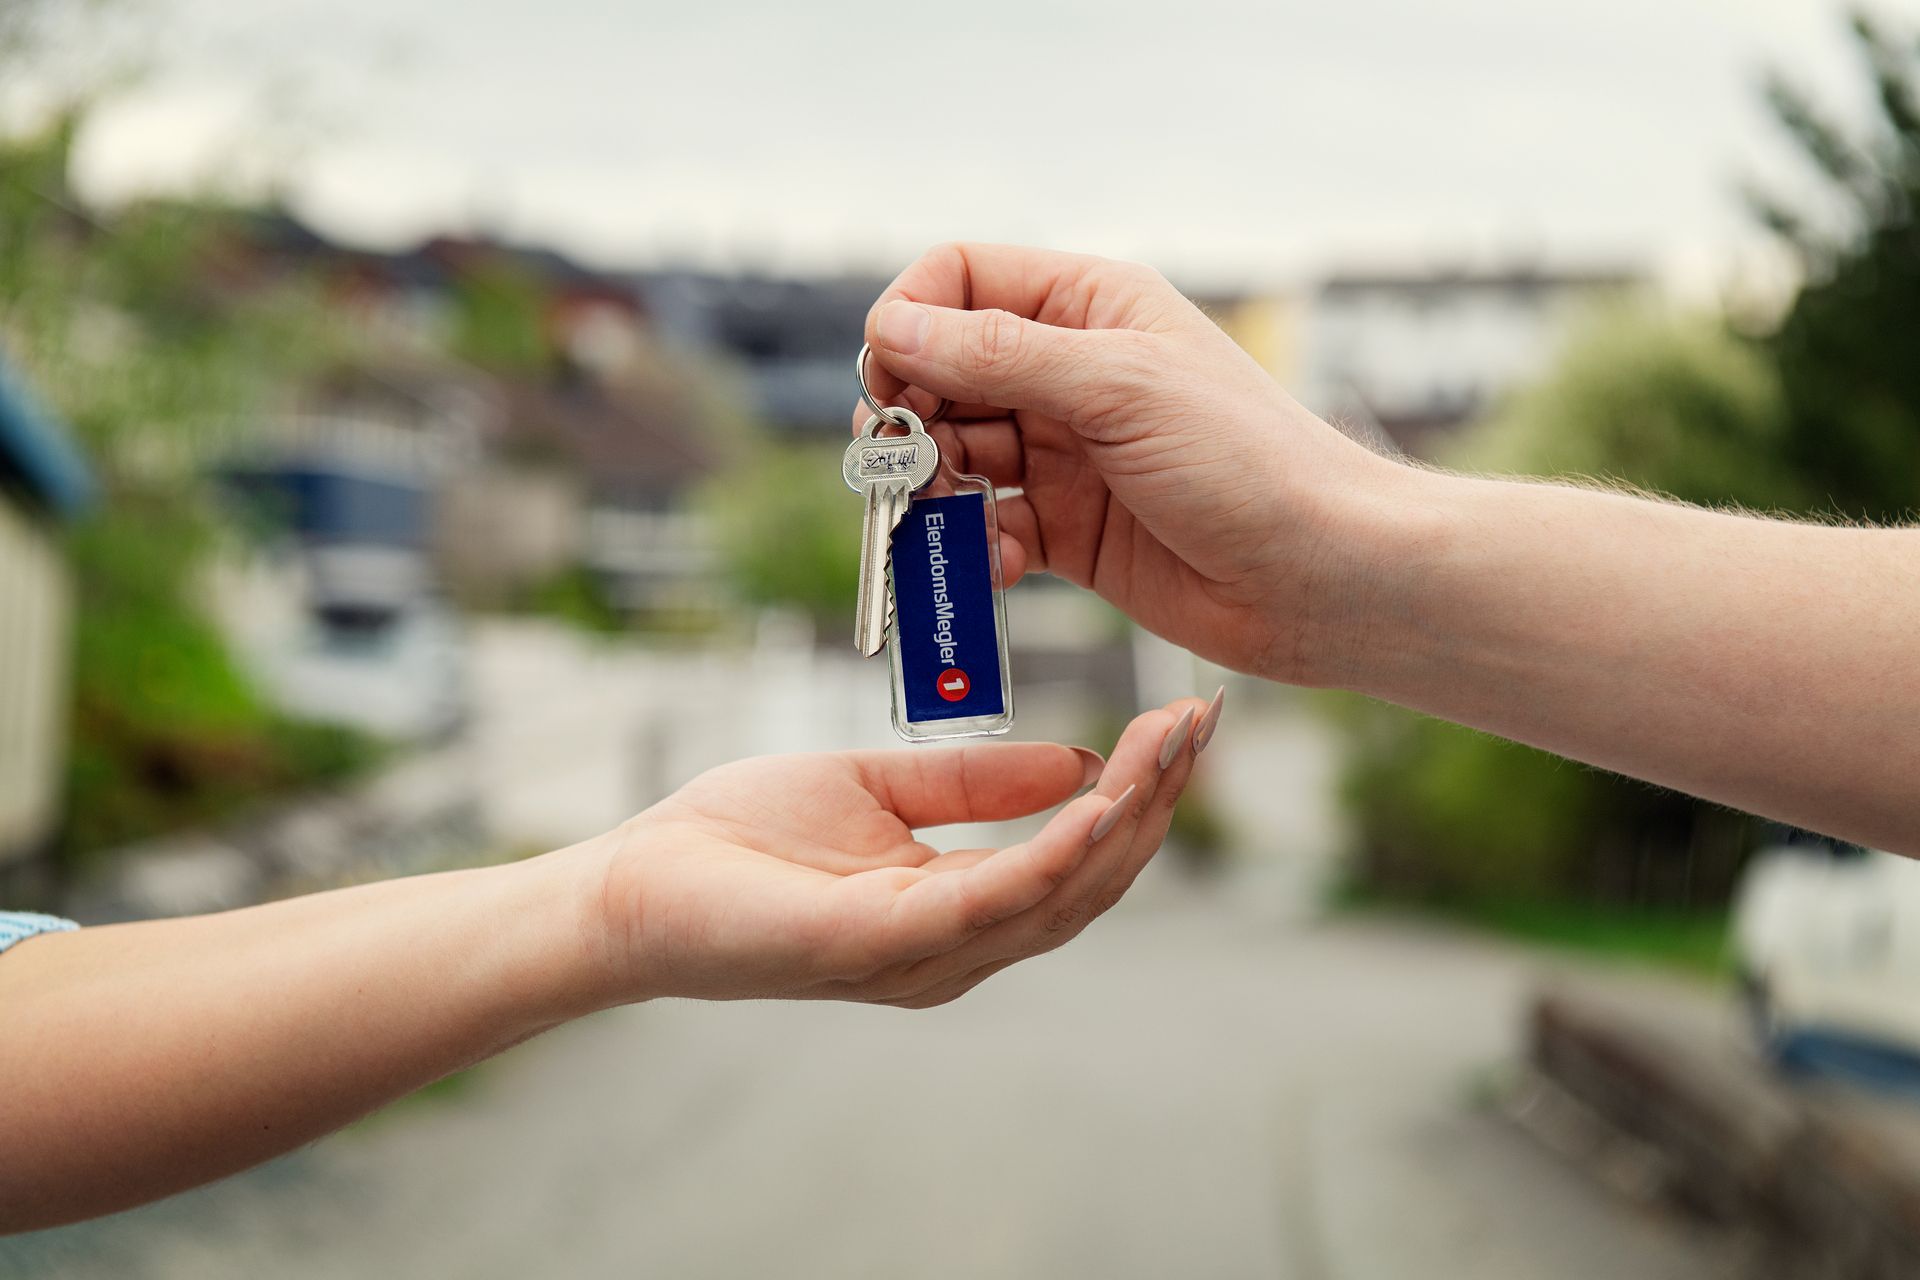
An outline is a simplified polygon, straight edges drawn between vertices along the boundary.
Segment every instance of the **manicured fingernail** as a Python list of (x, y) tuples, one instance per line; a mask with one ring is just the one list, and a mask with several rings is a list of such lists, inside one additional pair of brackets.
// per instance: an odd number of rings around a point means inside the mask
[(931, 314), (926, 308), (906, 301), (897, 300), (889, 303), (881, 309), (876, 320), (876, 335), (880, 345), (900, 354), (912, 354), (921, 349), (928, 335), (931, 322)]
[(1089, 843), (1096, 843), (1110, 833), (1123, 817), (1129, 801), (1137, 789), (1137, 784), (1131, 784), (1128, 788), (1112, 801), (1108, 808), (1096, 822), (1090, 832)]
[(1070, 748), (1082, 763), (1082, 774), (1081, 789), (1089, 788), (1097, 782), (1104, 770), (1105, 761), (1098, 753), (1083, 747)]
[(1195, 731), (1193, 741), (1196, 756), (1203, 751), (1210, 741), (1217, 727), (1223, 709), (1225, 690), (1224, 684), (1218, 690)]
[(1159, 767), (1164, 770), (1172, 763), (1180, 748), (1187, 740), (1196, 713), (1194, 708), (1190, 707), (1168, 733), (1163, 741), (1159, 754)]

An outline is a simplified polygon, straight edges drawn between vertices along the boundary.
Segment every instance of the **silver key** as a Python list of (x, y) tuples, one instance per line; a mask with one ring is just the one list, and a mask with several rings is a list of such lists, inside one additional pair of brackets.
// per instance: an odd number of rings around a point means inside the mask
[[(909, 507), (913, 493), (930, 483), (938, 469), (939, 449), (919, 417), (907, 409), (895, 407), (870, 417), (843, 457), (843, 476), (849, 487), (865, 497), (858, 596), (856, 606), (854, 647), (864, 656), (871, 657), (882, 649), (893, 610), (888, 564), (892, 534)], [(907, 427), (906, 435), (879, 436), (891, 418), (891, 425)]]

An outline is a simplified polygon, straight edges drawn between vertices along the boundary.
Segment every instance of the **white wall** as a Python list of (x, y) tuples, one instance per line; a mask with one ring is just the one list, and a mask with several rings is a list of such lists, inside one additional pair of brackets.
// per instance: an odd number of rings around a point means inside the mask
[(65, 744), (69, 629), (72, 605), (64, 569), (52, 540), (4, 498), (0, 496), (0, 863), (19, 858), (50, 832), (58, 811)]

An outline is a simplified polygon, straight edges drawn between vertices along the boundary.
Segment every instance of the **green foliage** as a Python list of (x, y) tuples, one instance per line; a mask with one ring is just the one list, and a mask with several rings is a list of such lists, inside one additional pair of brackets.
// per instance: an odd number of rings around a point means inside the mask
[[(1714, 979), (1730, 978), (1733, 967), (1727, 912), (1718, 910), (1624, 909), (1614, 906), (1507, 897), (1489, 898), (1444, 906), (1442, 914), (1463, 924), (1533, 944), (1594, 959), (1665, 968)], [(1349, 910), (1390, 910), (1397, 904), (1350, 889), (1336, 905)]]
[(459, 357), (483, 368), (505, 373), (536, 374), (545, 371), (552, 359), (546, 328), (544, 294), (536, 279), (507, 262), (479, 262), (462, 271), (456, 286), (453, 350)]
[(1225, 818), (1211, 793), (1203, 784), (1189, 787), (1174, 810), (1170, 821), (1168, 842), (1185, 867), (1197, 873), (1210, 874), (1222, 870), (1230, 850), (1230, 832)]
[(1787, 420), (1777, 378), (1763, 354), (1712, 318), (1672, 313), (1652, 303), (1638, 302), (1598, 311), (1587, 318), (1545, 379), (1513, 397), (1494, 418), (1463, 441), (1450, 460), (1477, 469), (1532, 475), (1609, 477), (1701, 504), (1735, 503), (1761, 509), (1802, 507), (1808, 494), (1785, 458)]
[(80, 859), (99, 849), (184, 826), (215, 822), (279, 791), (324, 785), (366, 769), (379, 754), (369, 739), (342, 728), (293, 722), (262, 706), (236, 667), (214, 627), (185, 603), (192, 552), (206, 545), (211, 532), (206, 520), (167, 502), (144, 503), (123, 495), (114, 518), (85, 522), (68, 540), (78, 591), (79, 624), (74, 647), (74, 713), (68, 783), (68, 818), (59, 847), (69, 859)]
[(69, 857), (187, 825), (216, 821), (277, 791), (324, 784), (368, 765), (376, 751), (364, 738), (340, 728), (292, 723), (261, 704), (195, 600), (194, 571), (218, 533), (198, 480), (207, 461), (246, 433), (256, 411), (328, 355), (330, 338), (300, 287), (217, 292), (231, 214), (214, 205), (180, 204), (129, 211), (102, 226), (71, 207), (65, 176), (82, 116), (77, 111), (34, 131), (0, 133), (0, 339), (43, 396), (77, 430), (104, 485), (103, 503), (67, 539), (78, 604), (63, 852)]
[(756, 451), (707, 490), (701, 503), (713, 519), (729, 579), (743, 599), (758, 604), (783, 604), (803, 609), (825, 623), (850, 616), (858, 580), (860, 501), (841, 480), (841, 450), (831, 447), (770, 444)]
[(618, 634), (628, 629), (628, 621), (608, 596), (600, 579), (589, 568), (575, 565), (534, 586), (528, 594), (527, 605), (529, 611), (550, 616), (582, 630), (599, 634)]
[(1364, 840), (1359, 870), (1366, 883), (1406, 895), (1437, 899), (1550, 894), (1576, 878), (1597, 806), (1593, 774), (1544, 753), (1381, 704), (1350, 704), (1347, 719), (1354, 747), (1342, 786), (1343, 797), (1357, 820)]
[(1773, 111), (1824, 188), (1821, 208), (1839, 210), (1830, 216), (1804, 212), (1768, 195), (1754, 197), (1762, 217), (1797, 253), (1809, 277), (1767, 347), (1779, 370), (1788, 410), (1787, 458), (1819, 506), (1876, 520), (1908, 519), (1920, 505), (1920, 360), (1914, 357), (1913, 333), (1920, 316), (1920, 38), (1911, 29), (1896, 33), (1863, 14), (1852, 24), (1878, 116), (1857, 134), (1838, 126), (1783, 77), (1773, 77), (1768, 92)]

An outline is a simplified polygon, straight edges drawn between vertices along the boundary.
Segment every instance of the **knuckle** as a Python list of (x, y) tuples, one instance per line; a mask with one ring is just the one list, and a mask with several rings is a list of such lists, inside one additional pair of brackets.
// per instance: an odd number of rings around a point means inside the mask
[(963, 920), (963, 928), (970, 934), (976, 934), (986, 931), (999, 922), (999, 917), (994, 913), (977, 909), (968, 913)]
[(1086, 911), (1085, 904), (1074, 903), (1061, 906), (1052, 912), (1043, 924), (1044, 931), (1052, 936), (1067, 932), (1075, 928), (1084, 918)]
[(1153, 416), (1153, 402), (1167, 391), (1169, 356), (1159, 335), (1135, 330), (1113, 330), (1100, 333), (1098, 371), (1088, 378), (1074, 422), (1075, 427), (1094, 438), (1124, 433), (1127, 424), (1139, 418)]
[(1151, 265), (1131, 260), (1117, 260), (1111, 265), (1119, 278), (1143, 291), (1155, 291), (1172, 288), (1164, 275)]
[(1064, 885), (1077, 867), (1077, 862), (1063, 861), (1045, 867), (1042, 871), (1042, 877), (1049, 890), (1057, 889)]
[(960, 913), (961, 926), (966, 934), (971, 935), (983, 932), (999, 922), (1001, 915), (973, 897), (969, 895), (962, 905)]
[(1100, 895), (1093, 912), (1096, 918), (1105, 914), (1116, 906), (1124, 897), (1126, 893), (1126, 888), (1122, 887), (1106, 890)]
[(1005, 310), (994, 309), (978, 312), (963, 356), (974, 370), (986, 370), (1012, 364), (1018, 360), (1023, 339), (1024, 327), (1018, 317)]

